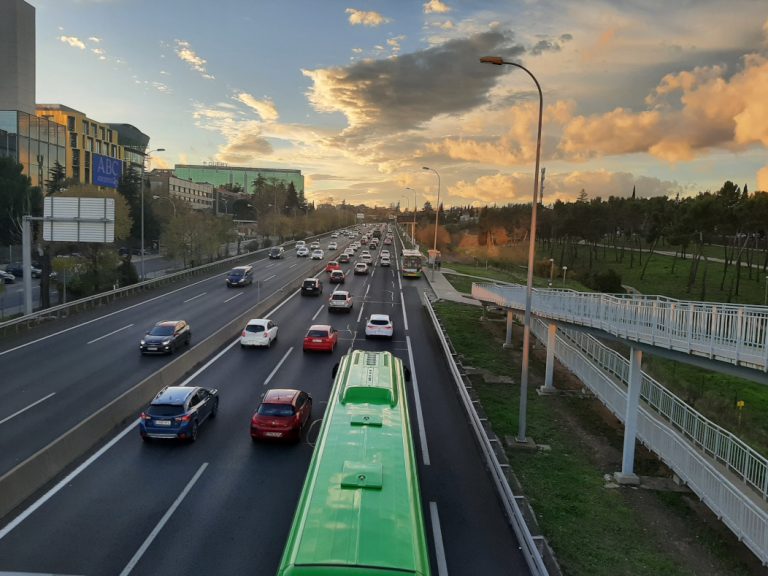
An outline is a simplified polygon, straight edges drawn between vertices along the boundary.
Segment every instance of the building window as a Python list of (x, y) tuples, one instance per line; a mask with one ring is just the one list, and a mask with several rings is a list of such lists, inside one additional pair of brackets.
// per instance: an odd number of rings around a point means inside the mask
[(104, 127), (100, 127), (100, 132), (101, 140), (105, 140), (105, 129)]
[(77, 146), (78, 142), (77, 133), (71, 131), (70, 136), (70, 147), (74, 149), (75, 149), (79, 146)]
[(68, 116), (67, 119), (67, 127), (69, 131), (74, 132), (75, 130), (75, 118), (72, 116)]
[(89, 123), (84, 118), (82, 121), (82, 132), (87, 135), (90, 134), (90, 130)]
[(101, 146), (101, 142), (102, 141), (98, 140), (96, 142), (96, 153), (101, 154), (102, 150)]
[(94, 137), (97, 137), (98, 135), (97, 126), (95, 123), (91, 123), (91, 126)]
[(108, 129), (107, 132), (107, 137), (108, 140), (111, 144), (113, 141), (113, 134), (111, 129)]

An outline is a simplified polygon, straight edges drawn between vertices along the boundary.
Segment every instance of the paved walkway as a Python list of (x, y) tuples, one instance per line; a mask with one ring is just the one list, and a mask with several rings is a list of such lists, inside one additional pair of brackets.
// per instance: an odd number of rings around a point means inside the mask
[[(425, 271), (424, 275), (436, 295), (440, 299), (447, 300), (477, 306), (482, 306), (480, 302), (457, 291), (449, 281), (445, 277), (442, 271), (434, 271), (430, 269)], [(449, 269), (445, 269), (447, 274)]]

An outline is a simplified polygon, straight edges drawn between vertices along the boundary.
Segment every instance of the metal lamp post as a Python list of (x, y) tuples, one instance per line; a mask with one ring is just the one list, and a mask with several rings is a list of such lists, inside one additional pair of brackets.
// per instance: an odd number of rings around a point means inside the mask
[(440, 176), (438, 172), (435, 169), (425, 166), (421, 169), (431, 171), (435, 173), (438, 179), (438, 187), (437, 200), (435, 221), (434, 242), (433, 244), (434, 260), (432, 268), (432, 277), (434, 280), (434, 271), (436, 266), (437, 254), (436, 244), (437, 240), (437, 232), (439, 220), (440, 198), (440, 189), (441, 185)]
[(416, 243), (415, 240), (416, 210), (416, 191), (410, 187), (406, 187), (405, 190), (409, 190), (413, 192), (414, 196), (414, 204), (413, 217), (413, 221), (411, 225), (411, 241), (415, 248)]
[(144, 202), (144, 185), (145, 163), (147, 157), (154, 152), (162, 152), (166, 150), (163, 148), (158, 148), (145, 153), (143, 152), (139, 152), (142, 156), (140, 192), (141, 212), (141, 228), (140, 251), (140, 272), (141, 280), (145, 281), (144, 253), (145, 249), (144, 248), (145, 244), (144, 241), (145, 237), (144, 230), (145, 213)]
[(548, 285), (549, 288), (551, 288), (553, 284), (554, 268), (554, 259), (550, 257), (550, 277)]
[(565, 286), (566, 280), (567, 266), (563, 266), (562, 268), (563, 274), (563, 286)]
[(160, 199), (164, 199), (170, 202), (173, 208), (173, 213), (175, 219), (177, 215), (176, 207), (174, 201), (169, 197), (171, 196), (165, 196), (153, 195), (153, 199), (156, 200)]
[(500, 57), (489, 56), (480, 58), (480, 63), (488, 63), (496, 65), (510, 65), (522, 69), (532, 78), (537, 88), (539, 97), (539, 105), (537, 139), (531, 218), (531, 230), (529, 244), (525, 313), (524, 320), (523, 354), (522, 359), (519, 428), (517, 442), (526, 443), (526, 428), (527, 394), (530, 343), (531, 306), (536, 233), (537, 217), (537, 196), (539, 185), (539, 174), (541, 139), (543, 104), (543, 97), (540, 85), (535, 76), (525, 67), (517, 63), (506, 61)]

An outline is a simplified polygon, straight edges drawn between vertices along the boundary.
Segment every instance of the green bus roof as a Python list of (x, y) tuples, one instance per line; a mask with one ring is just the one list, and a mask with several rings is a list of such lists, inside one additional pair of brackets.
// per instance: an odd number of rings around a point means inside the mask
[(402, 362), (388, 352), (356, 351), (342, 358), (283, 558), (280, 575), (357, 574), (408, 574), (429, 575), (429, 567), (417, 474), (409, 423)]

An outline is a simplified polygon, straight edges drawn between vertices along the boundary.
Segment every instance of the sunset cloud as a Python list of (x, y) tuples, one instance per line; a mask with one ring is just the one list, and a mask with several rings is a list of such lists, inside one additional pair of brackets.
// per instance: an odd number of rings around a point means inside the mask
[(258, 113), (262, 120), (269, 122), (275, 121), (280, 117), (273, 102), (269, 99), (263, 100), (259, 100), (247, 93), (241, 92), (235, 96), (235, 99), (241, 102)]
[(77, 37), (71, 36), (62, 35), (57, 38), (62, 42), (65, 43), (72, 47), (77, 48), (84, 51), (86, 47), (84, 42)]
[(391, 21), (378, 12), (370, 11), (363, 11), (352, 8), (346, 8), (345, 13), (349, 14), (349, 23), (352, 25), (361, 25), (371, 27), (377, 27)]
[(201, 76), (206, 79), (214, 79), (215, 77), (207, 72), (206, 67), (207, 61), (201, 57), (197, 55), (191, 47), (190, 43), (186, 41), (178, 39), (174, 41), (176, 45), (175, 52), (180, 59), (190, 65), (192, 69), (200, 73)]
[(449, 12), (451, 9), (450, 7), (440, 0), (429, 0), (428, 2), (424, 3), (423, 8), (425, 14), (434, 13), (440, 14)]

